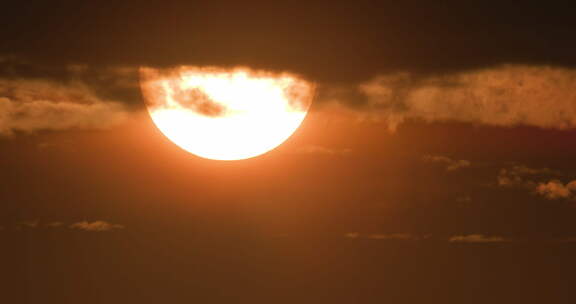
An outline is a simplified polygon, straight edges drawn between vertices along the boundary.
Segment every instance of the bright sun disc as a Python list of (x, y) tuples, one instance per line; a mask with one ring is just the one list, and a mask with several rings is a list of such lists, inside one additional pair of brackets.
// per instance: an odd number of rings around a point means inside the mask
[(254, 157), (272, 150), (286, 140), (299, 126), (305, 117), (313, 95), (313, 85), (290, 74), (276, 74), (242, 68), (229, 69), (192, 67), (184, 66), (175, 69), (163, 70), (148, 68), (140, 68), (141, 86), (150, 116), (161, 132), (177, 145), (191, 153), (204, 158), (219, 160), (236, 160)]

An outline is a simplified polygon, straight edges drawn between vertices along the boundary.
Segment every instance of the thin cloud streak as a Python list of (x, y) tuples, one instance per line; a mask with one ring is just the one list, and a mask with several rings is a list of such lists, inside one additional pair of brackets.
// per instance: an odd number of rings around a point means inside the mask
[(467, 160), (457, 160), (450, 158), (446, 156), (436, 155), (424, 155), (422, 159), (426, 162), (435, 163), (440, 163), (445, 165), (447, 171), (455, 171), (461, 169), (466, 168), (471, 166), (471, 162)]
[(122, 225), (109, 223), (109, 222), (98, 220), (100, 221), (92, 221), (94, 222), (84, 221), (72, 224), (69, 227), (72, 229), (94, 232), (104, 232), (116, 230), (126, 228)]
[(297, 154), (320, 155), (340, 156), (344, 156), (348, 155), (353, 151), (350, 149), (341, 149), (325, 147), (326, 146), (308, 145), (310, 146), (305, 146), (300, 148), (295, 151)]
[(508, 242), (512, 240), (499, 236), (488, 236), (481, 234), (471, 234), (469, 235), (460, 235), (454, 236), (449, 238), (448, 242), (467, 243), (493, 243)]

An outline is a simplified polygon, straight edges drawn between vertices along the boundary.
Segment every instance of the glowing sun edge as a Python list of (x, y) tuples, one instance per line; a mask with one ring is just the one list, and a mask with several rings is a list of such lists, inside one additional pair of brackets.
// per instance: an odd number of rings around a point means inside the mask
[[(280, 145), (292, 135), (305, 118), (313, 95), (313, 86), (305, 81), (288, 74), (279, 75), (265, 72), (252, 71), (246, 68), (227, 69), (186, 67), (181, 67), (168, 73), (149, 68), (140, 68), (142, 91), (147, 102), (147, 109), (153, 121), (161, 132), (174, 143), (186, 151), (204, 158), (218, 160), (239, 160), (253, 157), (266, 153)], [(181, 92), (197, 88), (210, 99), (223, 107), (223, 112), (216, 115), (207, 115), (194, 108), (175, 99), (176, 91)]]

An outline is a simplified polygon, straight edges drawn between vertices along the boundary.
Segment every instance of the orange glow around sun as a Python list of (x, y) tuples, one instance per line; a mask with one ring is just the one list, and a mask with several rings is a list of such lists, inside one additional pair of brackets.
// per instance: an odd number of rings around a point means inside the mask
[(177, 145), (191, 153), (204, 158), (219, 160), (236, 160), (250, 158), (268, 152), (283, 143), (300, 125), (307, 113), (313, 94), (313, 85), (290, 74), (278, 74), (241, 68), (227, 69), (211, 67), (206, 68), (186, 66), (164, 70), (149, 68), (140, 68), (141, 87), (151, 118), (162, 133)]

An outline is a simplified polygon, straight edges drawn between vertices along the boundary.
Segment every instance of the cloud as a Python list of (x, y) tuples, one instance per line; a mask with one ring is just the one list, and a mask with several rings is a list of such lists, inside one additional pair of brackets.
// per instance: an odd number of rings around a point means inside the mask
[(81, 64), (73, 64), (65, 66), (65, 70), (76, 78), (96, 83), (105, 84), (109, 87), (112, 87), (116, 89), (138, 89), (139, 87), (138, 66), (103, 66), (105, 67), (92, 66)]
[(69, 227), (72, 229), (95, 232), (103, 232), (116, 230), (126, 228), (122, 225), (116, 224), (112, 224), (108, 222), (99, 220), (97, 221), (90, 222), (86, 221), (78, 222), (70, 225)]
[(394, 233), (392, 234), (371, 234), (366, 237), (370, 239), (387, 240), (407, 240), (418, 239), (410, 234), (404, 233)]
[(340, 149), (330, 148), (322, 146), (311, 145), (309, 146), (305, 146), (300, 148), (296, 150), (296, 153), (301, 154), (323, 155), (343, 156), (346, 155), (350, 154), (352, 150), (350, 149)]
[(565, 184), (558, 180), (553, 180), (543, 183), (539, 183), (536, 187), (536, 192), (541, 195), (548, 199), (552, 200), (561, 199), (572, 199), (576, 198), (576, 180), (569, 182)]
[(347, 238), (355, 239), (361, 236), (360, 235), (359, 233), (352, 232), (350, 233), (346, 233), (344, 236)]
[(18, 224), (19, 227), (30, 228), (37, 228), (39, 224), (39, 221), (35, 220), (30, 220), (28, 221), (23, 221)]
[(16, 132), (23, 132), (30, 133), (43, 130), (94, 129), (105, 129), (123, 122), (128, 116), (128, 111), (120, 103), (103, 100), (96, 95), (91, 89), (81, 83), (63, 83), (46, 80), (36, 80), (22, 79), (18, 80), (0, 79), (0, 135), (10, 135)]
[(62, 222), (51, 222), (45, 225), (48, 227), (51, 228), (56, 228), (64, 226), (64, 223)]
[(467, 160), (455, 160), (445, 156), (433, 155), (426, 155), (423, 157), (423, 161), (427, 162), (440, 163), (444, 164), (446, 166), (446, 170), (449, 171), (455, 171), (459, 169), (466, 168), (471, 166), (471, 162)]
[(472, 203), (472, 199), (471, 197), (466, 195), (467, 196), (460, 196), (456, 198), (456, 202), (462, 205), (462, 206), (466, 206)]
[(408, 73), (393, 74), (379, 77), (360, 86), (360, 91), (367, 96), (370, 114), (387, 123), (391, 131), (407, 120), (418, 120), (428, 122), (446, 122), (450, 121), (506, 127), (522, 125), (555, 129), (567, 129), (576, 127), (576, 70), (543, 66), (513, 65), (505, 65), (480, 70), (435, 76), (421, 76)]
[(84, 221), (78, 222), (68, 225), (63, 222), (58, 221), (48, 222), (42, 225), (40, 220), (28, 220), (19, 222), (12, 227), (18, 230), (24, 229), (49, 228), (67, 228), (75, 230), (92, 231), (99, 232), (116, 230), (125, 228), (125, 225), (113, 224), (105, 221), (99, 220), (90, 222), (88, 221)]
[(576, 180), (565, 183), (557, 179), (549, 179), (553, 176), (561, 176), (559, 172), (546, 168), (537, 169), (531, 168), (521, 165), (517, 165), (510, 168), (505, 168), (501, 169), (497, 177), (497, 184), (501, 187), (511, 187), (524, 188), (528, 189), (534, 193), (550, 200), (567, 199), (576, 199)]
[(473, 243), (489, 243), (502, 242), (506, 242), (510, 241), (509, 239), (499, 236), (486, 236), (482, 234), (472, 234), (468, 235), (460, 235), (454, 236), (449, 238), (449, 242)]
[(509, 168), (502, 168), (499, 172), (497, 179), (497, 184), (502, 187), (523, 187), (532, 188), (538, 183), (533, 180), (535, 179), (540, 179), (544, 176), (555, 176), (562, 175), (558, 172), (547, 168), (531, 168), (524, 165), (515, 165)]
[(344, 237), (352, 239), (358, 239), (360, 238), (376, 240), (418, 240), (421, 238), (407, 233), (401, 233), (379, 234), (373, 234), (363, 235), (359, 233), (355, 232), (345, 233)]

